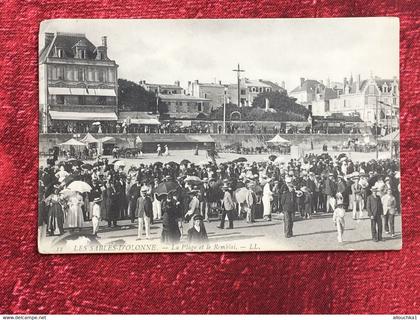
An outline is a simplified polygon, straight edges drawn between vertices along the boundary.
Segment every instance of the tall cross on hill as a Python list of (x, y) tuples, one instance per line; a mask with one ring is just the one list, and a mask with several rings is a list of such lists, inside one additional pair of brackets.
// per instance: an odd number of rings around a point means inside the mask
[(241, 70), (240, 67), (240, 66), (238, 63), (237, 69), (232, 70), (232, 71), (237, 72), (238, 89), (238, 93), (237, 91), (238, 97), (238, 107), (241, 107), (240, 90), (240, 74), (241, 72), (245, 72), (245, 70)]

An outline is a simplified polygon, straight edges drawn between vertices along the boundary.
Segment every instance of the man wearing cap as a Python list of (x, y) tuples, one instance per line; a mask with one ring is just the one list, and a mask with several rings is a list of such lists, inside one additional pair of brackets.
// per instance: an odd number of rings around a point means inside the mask
[(296, 199), (295, 192), (293, 186), (291, 182), (292, 181), (290, 177), (286, 177), (285, 181), (288, 188), (284, 190), (281, 196), (281, 204), (283, 209), (284, 215), (284, 234), (287, 239), (293, 236), (293, 218), (296, 207)]
[(133, 184), (129, 190), (128, 195), (129, 205), (128, 207), (129, 211), (129, 215), (132, 223), (136, 222), (135, 221), (135, 219), (136, 207), (138, 198), (140, 195), (141, 184), (139, 180), (137, 180), (135, 184)]
[(326, 208), (326, 213), (328, 213), (331, 206), (331, 212), (333, 212), (334, 211), (335, 197), (337, 190), (337, 186), (334, 180), (333, 179), (334, 175), (333, 173), (329, 173), (329, 175), (325, 182), (325, 191), (326, 197), (327, 195), (325, 210)]
[(233, 229), (233, 214), (235, 209), (234, 200), (233, 202), (232, 196), (230, 192), (229, 188), (230, 187), (226, 184), (222, 186), (222, 190), (224, 191), (223, 201), (222, 199), (223, 213), (221, 219), (220, 226), (217, 227), (223, 230), (224, 226), (226, 217), (226, 215), (229, 221), (229, 225), (228, 229)]
[(371, 226), (372, 238), (374, 242), (382, 241), (382, 222), (383, 208), (380, 196), (379, 194), (380, 192), (377, 186), (375, 185), (371, 188), (372, 194), (368, 196), (367, 200), (367, 204), (366, 208), (371, 221)]
[(143, 224), (144, 226), (146, 235), (146, 239), (150, 239), (150, 224), (153, 213), (153, 208), (151, 199), (147, 195), (148, 188), (146, 186), (142, 186), (140, 190), (140, 196), (137, 201), (136, 210), (136, 214), (138, 217), (138, 235), (137, 240), (141, 240), (143, 233)]
[(363, 213), (364, 203), (362, 196), (362, 187), (359, 182), (359, 174), (354, 174), (356, 175), (353, 175), (352, 179), (354, 182), (351, 186), (352, 195), (352, 199), (353, 203), (352, 202), (353, 216), (353, 220), (359, 220)]

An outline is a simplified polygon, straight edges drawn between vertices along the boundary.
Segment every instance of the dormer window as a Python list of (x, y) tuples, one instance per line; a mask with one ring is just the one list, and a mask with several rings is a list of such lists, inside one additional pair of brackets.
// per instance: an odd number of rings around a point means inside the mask
[(82, 59), (86, 59), (86, 49), (82, 48), (78, 48), (77, 51), (77, 58)]
[(63, 58), (64, 57), (64, 53), (63, 49), (59, 48), (61, 49), (57, 49), (57, 54), (58, 58)]

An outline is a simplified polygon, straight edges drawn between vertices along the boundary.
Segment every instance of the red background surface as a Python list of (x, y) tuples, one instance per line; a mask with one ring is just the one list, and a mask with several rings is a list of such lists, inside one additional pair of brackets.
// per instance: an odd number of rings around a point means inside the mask
[[(0, 66), (1, 70), (0, 103), (0, 254), (0, 313), (418, 313), (419, 252), (417, 247), (419, 224), (418, 212), (420, 184), (418, 176), (419, 138), (417, 129), (419, 122), (419, 18), (418, 1), (379, 0), (363, 1), (268, 1), (211, 0), (183, 1), (81, 1), (77, 0), (55, 1), (33, 1), (9, 0), (0, 2)], [(403, 250), (395, 252), (254, 253), (204, 254), (136, 254), (44, 256), (37, 253), (36, 239), (37, 221), (38, 80), (37, 65), (37, 43), (39, 24), (43, 19), (54, 18), (216, 18), (382, 16), (400, 16), (401, 33), (401, 131), (403, 226)]]

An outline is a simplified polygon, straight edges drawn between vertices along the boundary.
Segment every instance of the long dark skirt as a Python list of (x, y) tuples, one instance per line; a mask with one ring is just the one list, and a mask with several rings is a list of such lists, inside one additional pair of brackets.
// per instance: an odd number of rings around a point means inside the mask
[(57, 231), (61, 234), (65, 233), (64, 232), (64, 214), (61, 205), (58, 203), (52, 203), (49, 209), (48, 214), (48, 225), (47, 230), (50, 235), (54, 235)]
[(178, 224), (170, 223), (172, 224), (164, 225), (162, 226), (162, 230), (161, 241), (164, 243), (174, 243), (179, 242), (181, 235), (181, 233), (179, 229)]

